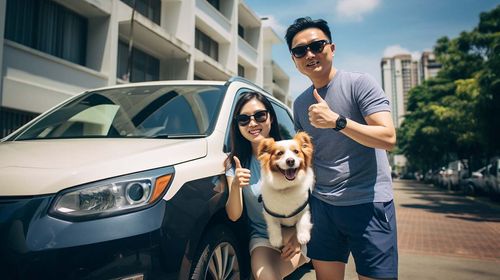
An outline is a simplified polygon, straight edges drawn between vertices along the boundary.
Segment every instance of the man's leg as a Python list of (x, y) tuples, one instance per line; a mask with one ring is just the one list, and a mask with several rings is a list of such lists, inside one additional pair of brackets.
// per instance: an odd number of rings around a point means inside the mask
[(343, 209), (341, 214), (345, 217), (345, 224), (343, 227), (348, 228), (349, 242), (349, 247), (353, 256), (356, 266), (356, 270), (360, 279), (397, 279), (398, 275), (398, 261), (397, 238), (396, 219), (394, 206), (393, 202), (377, 202), (350, 206)]
[(310, 202), (313, 228), (311, 234), (311, 239), (307, 247), (308, 251), (307, 254), (311, 259), (316, 272), (317, 279), (343, 279), (345, 271), (345, 265), (347, 262), (349, 254), (349, 250), (346, 237), (342, 231), (338, 226), (338, 222), (335, 218), (336, 214), (336, 206), (330, 205), (312, 196)]

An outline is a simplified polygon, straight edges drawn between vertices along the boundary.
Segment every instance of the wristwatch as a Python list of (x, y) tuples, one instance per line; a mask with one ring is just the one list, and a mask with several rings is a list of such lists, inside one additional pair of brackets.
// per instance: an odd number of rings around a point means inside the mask
[(347, 121), (345, 117), (339, 114), (339, 116), (336, 121), (336, 127), (332, 130), (339, 131), (345, 128), (347, 123)]

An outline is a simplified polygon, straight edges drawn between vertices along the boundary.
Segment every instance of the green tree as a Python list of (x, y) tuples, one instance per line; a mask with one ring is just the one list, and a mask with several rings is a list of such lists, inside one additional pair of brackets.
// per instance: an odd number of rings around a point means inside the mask
[(500, 141), (499, 137), (500, 123), (500, 5), (489, 12), (481, 13), (479, 25), (470, 32), (462, 32), (457, 38), (451, 39), (443, 37), (437, 41), (434, 51), (438, 59), (442, 64), (442, 68), (437, 77), (429, 80), (409, 92), (407, 107), (407, 114), (403, 123), (398, 132), (398, 146), (415, 168), (420, 169), (436, 168), (443, 165), (451, 160), (460, 159), (468, 159), (472, 162), (479, 162), (481, 158), (494, 155), (500, 153)]
[(485, 56), (483, 67), (478, 74), (478, 80), (480, 91), (478, 99), (477, 115), (479, 127), (477, 128), (482, 132), (481, 137), (489, 155), (500, 155), (500, 59), (500, 4), (497, 8), (487, 13), (481, 13), (479, 26), (475, 29), (476, 35), (474, 38), (474, 43), (480, 51)]

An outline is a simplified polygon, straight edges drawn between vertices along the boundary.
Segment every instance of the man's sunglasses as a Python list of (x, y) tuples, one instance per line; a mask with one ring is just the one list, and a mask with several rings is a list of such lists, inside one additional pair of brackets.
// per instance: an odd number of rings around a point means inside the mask
[(256, 112), (252, 115), (241, 114), (236, 116), (235, 119), (238, 123), (241, 126), (245, 126), (249, 124), (251, 120), (251, 116), (252, 117), (254, 118), (256, 122), (262, 123), (266, 121), (268, 117), (268, 111), (266, 110), (262, 110)]
[(315, 54), (321, 53), (324, 49), (325, 45), (331, 43), (327, 40), (317, 40), (319, 41), (314, 41), (307, 45), (303, 45), (292, 48), (291, 51), (292, 55), (297, 58), (301, 58), (305, 56), (306, 55), (308, 50), (309, 50)]

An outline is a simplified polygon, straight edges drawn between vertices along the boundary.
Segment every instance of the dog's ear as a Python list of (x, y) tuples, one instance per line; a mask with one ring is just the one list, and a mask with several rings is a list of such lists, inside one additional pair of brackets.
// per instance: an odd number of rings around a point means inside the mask
[(312, 162), (313, 148), (312, 140), (311, 142), (311, 137), (305, 132), (299, 132), (295, 135), (294, 140), (297, 141), (300, 145), (300, 147), (305, 156), (306, 160), (309, 165), (309, 167)]
[(301, 147), (304, 148), (312, 148), (312, 143), (311, 138), (306, 132), (300, 131), (302, 132), (298, 132), (294, 137), (294, 140), (300, 143)]
[(261, 141), (258, 147), (257, 154), (258, 159), (261, 160), (266, 157), (269, 157), (271, 154), (271, 148), (274, 143), (275, 142), (273, 138), (266, 138)]

